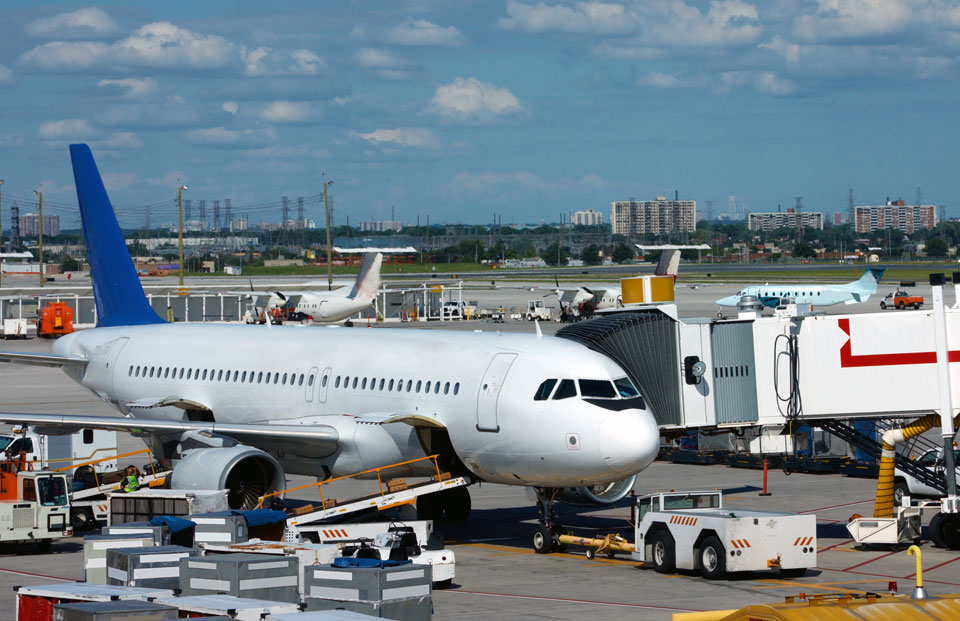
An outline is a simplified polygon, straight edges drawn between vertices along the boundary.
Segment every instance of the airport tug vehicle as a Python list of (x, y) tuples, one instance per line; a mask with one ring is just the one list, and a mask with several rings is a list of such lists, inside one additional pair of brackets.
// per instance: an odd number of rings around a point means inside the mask
[(635, 501), (636, 519), (633, 545), (618, 535), (590, 538), (560, 535), (558, 543), (588, 546), (587, 557), (592, 558), (599, 552), (611, 557), (618, 552), (630, 552), (632, 559), (651, 563), (659, 573), (671, 573), (678, 569), (698, 571), (707, 579), (719, 579), (731, 573), (776, 569), (785, 577), (798, 577), (817, 564), (816, 515), (794, 515), (759, 511), (723, 508), (721, 491), (686, 491), (682, 492), (658, 492), (637, 497)]
[(21, 452), (21, 460), (0, 463), (0, 544), (37, 542), (41, 552), (48, 552), (54, 539), (70, 537), (73, 533), (70, 523), (70, 505), (66, 476), (60, 473), (42, 470), (33, 471)]

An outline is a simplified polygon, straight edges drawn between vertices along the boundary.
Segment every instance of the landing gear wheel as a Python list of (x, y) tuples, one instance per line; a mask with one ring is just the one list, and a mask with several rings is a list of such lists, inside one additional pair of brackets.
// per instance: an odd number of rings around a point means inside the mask
[(930, 537), (934, 544), (940, 547), (953, 550), (960, 549), (960, 514), (950, 514), (938, 513), (931, 521), (929, 527)]
[(585, 555), (588, 560), (590, 560), (594, 559), (596, 554), (595, 552), (596, 551), (591, 548), (586, 550)]
[(909, 496), (910, 494), (909, 489), (906, 483), (898, 480), (895, 484), (894, 489), (894, 506), (897, 507), (902, 505), (902, 500), (904, 496)]
[(709, 536), (703, 542), (700, 550), (701, 574), (704, 578), (713, 580), (722, 578), (726, 575), (725, 562), (725, 552), (721, 542), (716, 536)]
[(803, 576), (806, 572), (808, 568), (782, 568), (782, 566), (779, 570), (780, 575), (786, 578), (797, 578)]
[(533, 539), (533, 544), (535, 552), (539, 554), (547, 554), (553, 551), (553, 536), (548, 527), (540, 525), (534, 534)]
[(659, 573), (667, 574), (675, 572), (675, 552), (674, 543), (671, 536), (667, 533), (661, 531), (651, 534), (648, 539), (651, 547), (651, 557), (655, 570)]
[(430, 494), (418, 497), (416, 502), (417, 516), (419, 520), (428, 520), (439, 521), (442, 517), (443, 511), (442, 506), (438, 501), (435, 494)]

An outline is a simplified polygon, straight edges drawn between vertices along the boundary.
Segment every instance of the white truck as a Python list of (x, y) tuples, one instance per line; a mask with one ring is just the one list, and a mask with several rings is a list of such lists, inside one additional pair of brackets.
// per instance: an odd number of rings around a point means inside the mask
[(23, 543), (38, 543), (41, 552), (48, 552), (54, 539), (70, 537), (73, 533), (70, 523), (70, 506), (66, 476), (60, 473), (27, 470), (23, 462), (8, 462), (0, 465), (0, 544)]
[(543, 300), (528, 300), (527, 305), (527, 309), (525, 315), (525, 319), (529, 321), (537, 320), (542, 321), (548, 321), (552, 320), (552, 313), (550, 308), (546, 307)]
[[(74, 464), (115, 456), (118, 451), (117, 432), (91, 429), (82, 429), (76, 433), (59, 435), (43, 435), (35, 433), (28, 428), (14, 427), (11, 432), (0, 434), (0, 462), (19, 459), (20, 452), (26, 452), (26, 461), (54, 470), (65, 468)], [(117, 462), (115, 458), (96, 463), (96, 470), (98, 474), (117, 471)]]
[[(894, 506), (901, 506), (904, 496), (923, 498), (940, 498), (944, 495), (938, 490), (917, 479), (911, 475), (897, 468), (895, 469)], [(914, 461), (918, 465), (922, 466), (939, 475), (942, 480), (944, 476), (943, 448), (933, 448), (923, 453)], [(955, 463), (960, 464), (960, 449), (954, 448)], [(957, 477), (960, 481), (960, 467), (957, 467)]]
[(441, 317), (446, 320), (453, 319), (470, 319), (478, 317), (478, 305), (476, 301), (451, 300), (444, 303), (441, 310)]
[(652, 563), (656, 571), (669, 574), (677, 569), (698, 570), (704, 578), (719, 579), (729, 573), (776, 569), (785, 577), (800, 577), (808, 568), (816, 566), (817, 556), (816, 519), (814, 515), (796, 515), (736, 509), (723, 509), (721, 491), (691, 491), (647, 494), (636, 499), (636, 520), (633, 559)]

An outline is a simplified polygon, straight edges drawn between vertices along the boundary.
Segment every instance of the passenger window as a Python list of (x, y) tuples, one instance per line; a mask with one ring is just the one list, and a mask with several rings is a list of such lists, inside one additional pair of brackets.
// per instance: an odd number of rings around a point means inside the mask
[(335, 382), (335, 388), (340, 388), (341, 378), (340, 376), (337, 376)]
[(312, 386), (314, 382), (315, 376), (312, 374), (308, 376), (308, 386)]
[(376, 378), (371, 378), (370, 385), (370, 390), (375, 390), (377, 381)]
[(381, 378), (379, 382), (379, 390), (382, 391), (384, 390), (385, 383), (385, 379), (383, 378)]
[(608, 380), (602, 380), (580, 379), (579, 384), (581, 396), (585, 398), (594, 398), (613, 399), (617, 397), (612, 383)]
[[(324, 375), (321, 382), (321, 386), (325, 388), (327, 386), (328, 380), (328, 376)], [(311, 383), (312, 381), (312, 375), (311, 377)]]
[(560, 383), (553, 397), (554, 400), (558, 400), (565, 399), (577, 396), (575, 380), (569, 379), (563, 379)]
[(460, 383), (458, 382), (454, 384), (453, 394), (456, 395), (457, 395), (459, 391)]
[(187, 371), (187, 378), (188, 380), (192, 379), (192, 368), (188, 368)]
[(406, 387), (406, 391), (409, 392), (411, 391), (413, 383), (412, 384), (412, 380), (407, 380)]
[(450, 384), (450, 382), (446, 382), (444, 386), (444, 393), (445, 395), (449, 394)]
[(257, 376), (257, 382), (258, 384), (262, 383), (263, 375), (262, 371), (261, 373), (260, 371)]
[(180, 368), (179, 373), (179, 377), (177, 378), (182, 380), (184, 377), (185, 368)]
[(279, 382), (279, 372), (275, 372), (274, 375), (273, 379), (273, 383), (276, 384)]
[(439, 394), (440, 387), (440, 383), (438, 380), (434, 385), (434, 394)]
[(427, 381), (425, 387), (425, 393), (429, 393), (431, 388), (431, 382), (429, 381)]
[(543, 381), (535, 393), (534, 400), (539, 401), (547, 400), (557, 382), (557, 379), (548, 379)]
[(241, 382), (244, 383), (246, 382), (247, 373), (248, 372), (244, 371), (241, 376)]
[(132, 376), (133, 374), (134, 367), (131, 365), (129, 368), (128, 372), (128, 376)]
[(237, 382), (239, 373), (239, 371), (235, 370), (234, 369), (233, 376), (233, 382)]
[(361, 383), (361, 389), (366, 389), (367, 383), (367, 378), (363, 378), (363, 379)]
[(164, 373), (164, 377), (165, 379), (169, 377), (170, 368), (168, 367), (166, 367)]
[(223, 379), (223, 370), (219, 370), (217, 376), (217, 381), (222, 381)]
[(207, 375), (207, 369), (204, 369), (203, 372), (202, 377), (202, 381), (206, 381)]
[(299, 375), (298, 384), (300, 386), (304, 385), (303, 384), (304, 379), (304, 375), (302, 374)]
[(391, 379), (390, 381), (389, 379), (388, 390), (391, 391), (392, 391), (394, 387), (394, 383), (395, 383), (393, 379)]
[(355, 389), (357, 388), (358, 382), (358, 378), (356, 377), (354, 377), (352, 383), (352, 388)]
[(286, 372), (282, 375), (282, 379), (281, 383), (282, 385), (286, 385), (288, 376)]

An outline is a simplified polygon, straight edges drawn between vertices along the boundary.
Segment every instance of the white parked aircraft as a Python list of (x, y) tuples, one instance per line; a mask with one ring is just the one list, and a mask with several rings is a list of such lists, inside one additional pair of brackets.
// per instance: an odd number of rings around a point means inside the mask
[(264, 304), (256, 303), (256, 307), (270, 314), (280, 308), (293, 304), (293, 311), (318, 322), (333, 322), (348, 318), (374, 305), (380, 284), (380, 273), (382, 262), (382, 254), (377, 252), (365, 253), (355, 281), (351, 286), (345, 286), (329, 291), (319, 291), (311, 290), (293, 293), (276, 291), (266, 291), (234, 292), (255, 297), (259, 300), (266, 298)]
[(756, 296), (765, 307), (777, 307), (782, 299), (789, 299), (800, 305), (825, 306), (841, 303), (852, 304), (866, 302), (872, 294), (876, 293), (879, 280), (882, 278), (885, 268), (868, 268), (861, 278), (846, 284), (836, 285), (804, 284), (776, 284), (754, 285), (743, 288), (735, 294), (715, 301), (717, 305), (723, 307), (736, 307), (743, 296)]
[[(545, 524), (539, 534), (551, 537), (556, 533), (552, 505), (569, 487), (600, 504), (617, 500), (630, 491), (636, 475), (654, 460), (659, 447), (659, 427), (624, 370), (610, 359), (573, 341), (551, 336), (400, 329), (378, 330), (166, 323), (155, 314), (144, 296), (89, 147), (71, 144), (70, 149), (98, 311), (98, 327), (59, 338), (49, 355), (0, 352), (0, 361), (55, 366), (119, 411), (124, 417), (0, 413), (1, 422), (33, 425), (42, 432), (95, 428), (129, 431), (145, 438), (157, 460), (174, 468), (171, 480), (175, 488), (228, 489), (232, 506), (252, 506), (264, 492), (283, 487), (285, 471), (324, 478), (348, 474), (439, 453), (442, 467), (473, 480), (535, 487)], [(457, 487), (435, 500), (449, 517), (465, 518), (470, 509), (469, 492)], [(413, 464), (394, 476), (430, 474), (430, 469)]]

